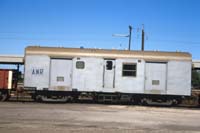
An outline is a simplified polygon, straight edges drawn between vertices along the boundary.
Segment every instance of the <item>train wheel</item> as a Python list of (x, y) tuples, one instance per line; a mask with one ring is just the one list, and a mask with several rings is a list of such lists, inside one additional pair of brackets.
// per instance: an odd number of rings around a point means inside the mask
[(36, 95), (34, 100), (37, 102), (43, 102), (42, 96), (40, 95)]
[(179, 104), (178, 100), (174, 99), (170, 102), (173, 103), (171, 105), (173, 106), (177, 106)]
[(142, 98), (144, 99), (141, 99), (140, 103), (142, 104), (140, 105), (148, 106), (149, 105), (149, 101), (148, 100), (150, 99)]
[(0, 92), (0, 101), (5, 101), (9, 98), (7, 93), (4, 93)]
[(130, 102), (134, 105), (142, 104), (141, 103), (141, 99), (136, 97), (132, 97)]

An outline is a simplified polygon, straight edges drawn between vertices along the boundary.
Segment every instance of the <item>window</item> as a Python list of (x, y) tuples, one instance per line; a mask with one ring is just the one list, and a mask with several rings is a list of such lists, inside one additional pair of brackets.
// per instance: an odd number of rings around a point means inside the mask
[(123, 65), (123, 66), (122, 70), (123, 68), (122, 72), (122, 76), (124, 76), (135, 77), (136, 75), (137, 65), (133, 63), (126, 63), (124, 64)]
[(113, 64), (113, 62), (111, 61), (106, 61), (106, 70), (112, 70)]
[(82, 61), (77, 61), (76, 64), (76, 68), (79, 69), (84, 69), (85, 65), (86, 64)]
[(64, 82), (64, 77), (60, 76), (57, 77), (57, 82)]

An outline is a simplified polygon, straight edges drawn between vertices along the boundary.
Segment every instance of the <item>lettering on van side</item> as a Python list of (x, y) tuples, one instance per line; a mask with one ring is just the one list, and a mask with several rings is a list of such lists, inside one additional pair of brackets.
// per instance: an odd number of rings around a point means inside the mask
[(33, 68), (32, 71), (32, 75), (43, 75), (44, 69)]

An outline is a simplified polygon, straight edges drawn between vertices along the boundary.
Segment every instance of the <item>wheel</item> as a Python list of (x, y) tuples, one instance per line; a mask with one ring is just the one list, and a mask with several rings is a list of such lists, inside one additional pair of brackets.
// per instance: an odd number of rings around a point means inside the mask
[(144, 98), (142, 100), (141, 98), (141, 103), (140, 101), (141, 105), (146, 106), (150, 105), (148, 103), (148, 99)]
[(9, 98), (7, 93), (4, 93), (0, 92), (0, 101), (5, 101), (9, 99), (7, 98)]
[(142, 102), (141, 101), (139, 98), (135, 97), (136, 98), (132, 97), (131, 99), (131, 103), (134, 105), (138, 105)]
[(172, 102), (171, 106), (172, 105), (173, 106), (177, 106), (179, 102), (177, 101), (179, 100), (173, 99)]
[(35, 97), (35, 101), (38, 102), (43, 102), (42, 96), (40, 95), (36, 95)]

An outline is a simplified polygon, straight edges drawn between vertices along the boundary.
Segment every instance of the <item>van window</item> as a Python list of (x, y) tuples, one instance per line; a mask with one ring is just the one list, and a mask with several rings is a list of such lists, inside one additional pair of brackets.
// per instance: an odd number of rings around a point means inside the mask
[(106, 61), (106, 70), (112, 70), (113, 64), (113, 62), (111, 61)]
[(84, 69), (85, 67), (85, 63), (82, 61), (77, 61), (76, 64), (76, 68), (79, 69)]
[(137, 65), (138, 64), (132, 63), (124, 63), (122, 69), (122, 76), (135, 77), (136, 77)]

